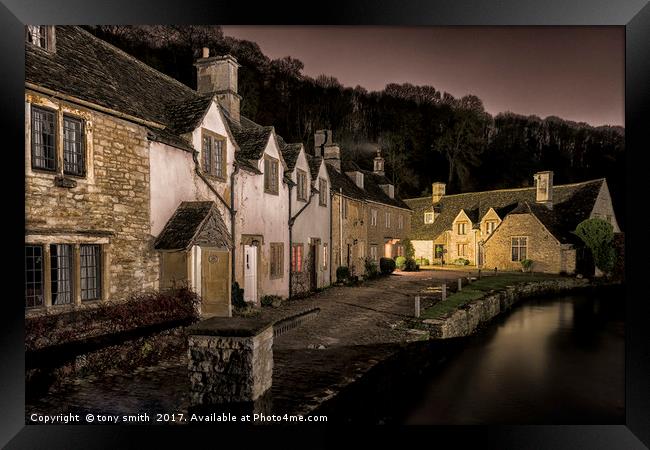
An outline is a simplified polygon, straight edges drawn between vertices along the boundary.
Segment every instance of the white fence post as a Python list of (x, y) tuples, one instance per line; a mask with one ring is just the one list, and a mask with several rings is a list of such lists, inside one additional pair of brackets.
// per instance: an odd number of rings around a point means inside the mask
[(458, 291), (460, 292), (462, 289), (462, 278), (458, 278)]
[(415, 316), (416, 318), (420, 317), (420, 296), (415, 296)]

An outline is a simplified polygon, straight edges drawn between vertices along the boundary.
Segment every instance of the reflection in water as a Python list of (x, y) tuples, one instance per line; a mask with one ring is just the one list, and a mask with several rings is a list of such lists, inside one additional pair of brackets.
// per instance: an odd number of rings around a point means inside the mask
[(463, 423), (624, 423), (624, 357), (623, 298), (599, 298), (602, 294), (567, 296), (550, 300), (528, 301), (485, 331), (470, 339), (466, 348), (439, 373), (434, 375), (423, 391), (416, 393), (414, 406), (403, 420), (406, 424)]

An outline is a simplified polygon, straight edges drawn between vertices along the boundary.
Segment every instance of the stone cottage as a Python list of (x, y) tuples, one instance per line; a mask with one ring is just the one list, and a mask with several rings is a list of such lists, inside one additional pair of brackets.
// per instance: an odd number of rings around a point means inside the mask
[(332, 230), (332, 279), (335, 279), (336, 268), (340, 266), (348, 267), (355, 276), (365, 274), (364, 260), (368, 258), (378, 264), (381, 257), (393, 258), (404, 254), (402, 240), (409, 236), (411, 224), (411, 210), (396, 194), (394, 185), (385, 177), (384, 160), (379, 150), (374, 160), (373, 171), (364, 170), (352, 161), (342, 160), (340, 146), (332, 141), (332, 134), (330, 130), (320, 130), (315, 135), (315, 156), (324, 158), (331, 182), (332, 190), (331, 222)]
[(280, 138), (283, 155), (288, 167), (285, 175), (289, 183), (290, 198), (288, 222), (289, 226), (290, 258), (289, 288), (292, 295), (311, 292), (330, 284), (329, 253), (330, 245), (330, 224), (331, 220), (329, 192), (330, 181), (323, 158), (309, 155), (302, 144), (287, 144)]
[(610, 193), (605, 178), (566, 185), (553, 185), (553, 172), (545, 171), (534, 174), (535, 187), (445, 195), (445, 183), (433, 183), (432, 196), (405, 200), (413, 210), (413, 225), (411, 235), (417, 257), (428, 258), (433, 264), (449, 264), (465, 258), (473, 266), (504, 270), (521, 270), (521, 260), (528, 259), (533, 261), (533, 270), (552, 273), (574, 273), (576, 268), (576, 248), (580, 243), (576, 236), (571, 233), (580, 222), (588, 218), (598, 217), (610, 222), (616, 233), (620, 231), (613, 209)]
[[(161, 73), (76, 26), (30, 26), (26, 28), (25, 155), (26, 193), (25, 282), (26, 307), (30, 314), (46, 310), (62, 311), (72, 306), (121, 299), (144, 290), (187, 285), (202, 295), (204, 314), (230, 315), (231, 280), (245, 289), (246, 300), (257, 303), (263, 294), (289, 296), (289, 224), (291, 181), (283, 154), (284, 142), (271, 127), (263, 127), (240, 115), (236, 60), (230, 56), (211, 57), (207, 48), (197, 63), (197, 91)], [(330, 188), (321, 165), (313, 175), (325, 180), (324, 191)], [(298, 220), (309, 222), (312, 211), (305, 211)], [(321, 245), (330, 244), (322, 233), (311, 237), (321, 239)], [(327, 283), (327, 276), (316, 283)]]

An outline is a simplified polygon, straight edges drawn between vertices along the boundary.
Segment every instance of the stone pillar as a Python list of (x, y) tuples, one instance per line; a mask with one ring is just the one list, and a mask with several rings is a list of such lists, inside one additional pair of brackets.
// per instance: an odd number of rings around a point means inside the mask
[(239, 410), (246, 409), (245, 404), (252, 405), (269, 391), (272, 383), (273, 359), (272, 351), (273, 337), (273, 327), (271, 322), (253, 318), (236, 318), (214, 317), (188, 327), (188, 370), (190, 385), (190, 402), (193, 409), (213, 406)]

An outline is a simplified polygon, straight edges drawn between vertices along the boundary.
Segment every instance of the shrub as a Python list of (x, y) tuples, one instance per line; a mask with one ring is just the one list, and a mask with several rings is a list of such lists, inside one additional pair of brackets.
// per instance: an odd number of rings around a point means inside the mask
[(415, 257), (415, 250), (413, 245), (410, 239), (407, 238), (402, 240), (402, 244), (404, 248), (404, 255), (407, 259), (411, 259)]
[(378, 277), (379, 275), (379, 271), (377, 265), (373, 260), (369, 258), (365, 258), (364, 260), (365, 276), (366, 279), (373, 279)]
[(344, 266), (339, 266), (336, 271), (336, 277), (338, 282), (346, 282), (350, 277), (350, 271), (348, 267)]
[(426, 258), (422, 257), (416, 259), (416, 263), (420, 265), (426, 266), (430, 265), (430, 260)]
[(246, 308), (247, 304), (244, 299), (244, 289), (240, 289), (238, 282), (235, 281), (232, 285), (231, 293), (231, 297), (232, 305), (237, 308)]
[(523, 271), (528, 272), (532, 268), (533, 262), (531, 259), (525, 259), (520, 261)]
[(453, 261), (452, 264), (459, 265), (467, 265), (469, 264), (469, 260), (466, 259), (461, 257), (462, 258), (458, 258)]
[(405, 266), (407, 259), (407, 258), (403, 256), (399, 256), (395, 258), (396, 269), (403, 270)]
[(406, 260), (405, 265), (403, 270), (406, 271), (417, 271), (419, 268), (414, 258), (410, 258)]
[(395, 261), (391, 258), (387, 258), (384, 257), (380, 258), (380, 265), (379, 263), (380, 270), (383, 275), (389, 275), (395, 271), (396, 265)]
[(48, 313), (25, 319), (25, 341), (27, 350), (31, 350), (102, 335), (122, 332), (148, 326), (185, 320), (194, 321), (199, 318), (200, 297), (187, 287), (164, 292), (152, 291), (132, 295), (126, 301), (103, 302), (94, 307), (86, 307), (59, 314)]
[(601, 219), (596, 218), (585, 220), (578, 225), (574, 233), (582, 240), (592, 253), (594, 262), (597, 268), (605, 272), (611, 272), (614, 267), (616, 259), (616, 254), (613, 244), (614, 235), (613, 230), (613, 226), (608, 222)]
[(280, 306), (282, 302), (282, 298), (280, 296), (274, 295), (265, 295), (261, 297), (260, 302), (262, 306), (269, 307), (269, 306), (276, 307)]

